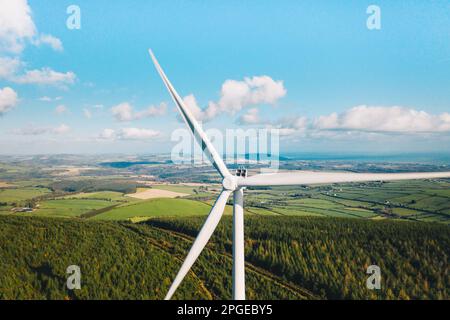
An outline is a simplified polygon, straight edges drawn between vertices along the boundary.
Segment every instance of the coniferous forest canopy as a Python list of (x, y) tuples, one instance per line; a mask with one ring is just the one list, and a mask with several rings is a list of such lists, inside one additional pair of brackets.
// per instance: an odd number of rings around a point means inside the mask
[[(450, 231), (447, 225), (390, 221), (366, 221), (354, 219), (306, 217), (246, 217), (247, 296), (251, 299), (448, 299), (450, 283), (448, 249), (450, 245)], [(142, 223), (90, 221), (65, 219), (0, 216), (0, 241), (2, 245), (0, 285), (0, 299), (162, 299), (203, 221), (203, 217), (153, 219)], [(207, 248), (176, 293), (176, 298), (195, 299), (231, 299), (231, 218), (225, 217)], [(378, 264), (382, 270), (383, 284), (381, 290), (368, 290), (365, 285), (367, 266), (371, 264)], [(66, 267), (73, 264), (79, 265), (82, 271), (82, 290), (66, 290)]]

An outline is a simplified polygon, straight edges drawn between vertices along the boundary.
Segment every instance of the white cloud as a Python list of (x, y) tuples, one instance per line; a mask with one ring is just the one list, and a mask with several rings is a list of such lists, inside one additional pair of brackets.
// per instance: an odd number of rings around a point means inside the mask
[(124, 102), (111, 108), (112, 115), (119, 121), (130, 121), (137, 120), (149, 117), (160, 116), (165, 114), (167, 107), (166, 103), (162, 103), (158, 106), (150, 106), (146, 109), (142, 111), (136, 112), (133, 109), (132, 105), (127, 102)]
[(245, 114), (241, 115), (237, 122), (240, 124), (259, 124), (261, 121), (259, 115), (259, 109), (255, 108), (250, 108)]
[(135, 119), (140, 119), (148, 117), (160, 116), (164, 115), (167, 109), (167, 105), (164, 103), (162, 103), (158, 106), (150, 106), (146, 109), (142, 111), (138, 112), (135, 113)]
[(26, 0), (0, 0), (0, 50), (16, 53), (20, 53), (23, 49), (25, 45), (25, 41), (30, 40), (36, 35), (36, 27), (31, 16), (31, 10)]
[(193, 94), (191, 94), (183, 98), (184, 103), (198, 121), (205, 121), (209, 120), (213, 118), (217, 115), (217, 111), (215, 107), (212, 106), (207, 108), (203, 110), (199, 107), (195, 97)]
[(308, 124), (308, 120), (306, 117), (302, 116), (292, 116), (294, 117), (289, 117), (281, 118), (281, 119), (277, 121), (277, 125), (284, 127), (292, 128), (298, 130), (304, 130), (307, 128)]
[(115, 139), (115, 130), (107, 128), (106, 128), (99, 134), (98, 138), (104, 140), (111, 140)]
[(1, 116), (15, 107), (18, 102), (18, 97), (17, 93), (11, 88), (9, 87), (5, 87), (2, 89), (0, 89), (0, 116)]
[(65, 113), (69, 111), (68, 110), (66, 106), (64, 105), (59, 105), (55, 108), (55, 112), (60, 115)]
[(55, 71), (48, 67), (37, 70), (28, 70), (21, 74), (19, 72), (25, 64), (18, 58), (4, 57), (0, 57), (0, 79), (6, 79), (6, 80), (21, 84), (31, 84), (50, 85), (61, 86), (74, 83), (76, 79), (76, 75), (72, 72), (68, 72), (64, 73)]
[(114, 117), (119, 121), (129, 121), (133, 120), (133, 110), (132, 106), (128, 103), (124, 102), (111, 108), (111, 111)]
[(375, 106), (367, 106), (364, 105), (351, 108), (341, 113), (332, 113), (328, 115), (319, 116), (314, 119), (308, 119), (305, 117), (288, 117), (280, 119), (266, 126), (269, 128), (278, 128), (280, 135), (294, 135), (318, 139), (341, 140), (376, 140), (394, 134), (404, 136), (418, 134), (424, 135), (429, 133), (434, 134), (438, 133), (445, 134), (450, 133), (450, 113), (432, 114), (414, 109), (396, 106), (391, 107)]
[(62, 99), (63, 98), (59, 96), (54, 98), (53, 98), (46, 96), (42, 96), (44, 97), (41, 97), (37, 100), (47, 102), (58, 101)]
[(426, 112), (398, 106), (389, 107), (360, 105), (352, 108), (340, 114), (336, 113), (318, 117), (314, 122), (314, 128), (321, 130), (346, 130), (376, 132), (408, 133), (431, 132), (445, 132), (450, 131), (450, 113), (443, 113), (439, 115), (433, 115)]
[(90, 119), (92, 118), (92, 114), (89, 109), (85, 108), (83, 109), (83, 113), (85, 117), (85, 118)]
[(302, 116), (293, 116), (289, 117), (285, 117), (271, 123), (266, 127), (270, 128), (279, 129), (279, 136), (288, 136), (301, 134), (305, 133), (309, 126), (309, 122), (307, 118)]
[(35, 45), (46, 44), (50, 45), (55, 50), (62, 51), (63, 47), (61, 41), (57, 38), (48, 34), (39, 34), (32, 18), (32, 12), (27, 0), (0, 0), (0, 51), (3, 51), (18, 54), (22, 52), (27, 42), (29, 42)]
[(153, 130), (149, 129), (133, 128), (125, 128), (121, 130), (119, 134), (119, 138), (125, 140), (137, 140), (148, 139), (156, 137), (160, 135), (160, 132), (158, 131)]
[(219, 107), (222, 111), (233, 112), (241, 110), (245, 105), (264, 104), (274, 104), (279, 99), (286, 95), (286, 91), (282, 81), (274, 81), (271, 77), (265, 76), (255, 76), (251, 78), (245, 78), (244, 81), (226, 80), (222, 86), (221, 93), (221, 97), (218, 103)]
[(57, 51), (63, 51), (63, 46), (61, 40), (51, 35), (47, 34), (41, 34), (38, 39), (34, 42), (36, 45), (47, 44), (54, 50)]
[(73, 84), (76, 79), (76, 75), (72, 72), (68, 72), (64, 73), (55, 71), (50, 68), (46, 67), (39, 70), (30, 70), (21, 75), (14, 76), (11, 81), (21, 84), (31, 84), (48, 85), (63, 86), (69, 84)]
[(55, 134), (65, 134), (69, 132), (70, 131), (70, 127), (64, 124), (59, 125), (59, 126), (52, 129), (51, 132)]
[(12, 131), (14, 134), (23, 135), (38, 135), (49, 134), (60, 135), (68, 133), (70, 131), (70, 127), (65, 124), (62, 124), (58, 126), (54, 127), (37, 127), (31, 124), (26, 127), (16, 129)]
[(12, 77), (22, 65), (23, 64), (20, 60), (19, 58), (4, 57), (0, 57), (0, 79), (7, 79)]
[(259, 104), (275, 104), (278, 100), (287, 94), (282, 81), (276, 81), (268, 76), (255, 76), (250, 78), (246, 77), (243, 81), (231, 80), (227, 80), (222, 84), (220, 98), (217, 102), (210, 101), (207, 107), (203, 110), (199, 107), (195, 98), (192, 94), (185, 97), (183, 100), (198, 120), (206, 121), (210, 120), (223, 112), (233, 114), (248, 106)]
[(153, 138), (160, 136), (161, 133), (158, 131), (150, 129), (138, 128), (123, 128), (117, 131), (112, 129), (107, 128), (100, 133), (98, 137), (99, 140), (145, 140)]

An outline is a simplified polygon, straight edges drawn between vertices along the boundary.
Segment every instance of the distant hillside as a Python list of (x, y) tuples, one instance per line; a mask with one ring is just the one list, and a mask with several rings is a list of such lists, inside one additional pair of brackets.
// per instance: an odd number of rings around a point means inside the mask
[(102, 162), (98, 164), (101, 166), (105, 167), (120, 168), (118, 169), (126, 168), (137, 165), (141, 165), (158, 164), (170, 163), (170, 161), (122, 161), (119, 161), (115, 162)]
[[(448, 226), (429, 223), (374, 221), (351, 219), (288, 217), (267, 217), (247, 216), (246, 223), (247, 295), (249, 299), (313, 299), (320, 298), (343, 299), (406, 299), (410, 298), (437, 299), (449, 299), (450, 278), (448, 273), (450, 238), (450, 230)], [(142, 223), (95, 221), (88, 220), (6, 216), (0, 216), (0, 242), (2, 251), (0, 257), (0, 299), (162, 299), (182, 262), (204, 217), (152, 219)], [(176, 293), (175, 298), (198, 299), (231, 299), (231, 218), (225, 216), (211, 242)], [(380, 291), (368, 290), (365, 285), (366, 266), (376, 264), (381, 267), (382, 287)], [(70, 291), (65, 287), (68, 265), (78, 265), (81, 269), (81, 290)]]

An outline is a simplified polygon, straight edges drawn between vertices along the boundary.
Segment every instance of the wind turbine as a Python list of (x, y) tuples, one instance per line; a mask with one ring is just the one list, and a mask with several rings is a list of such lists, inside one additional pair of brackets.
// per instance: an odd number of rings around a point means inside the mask
[(389, 173), (373, 174), (337, 172), (315, 172), (311, 171), (293, 172), (286, 172), (259, 174), (249, 177), (232, 175), (202, 129), (168, 79), (151, 50), (149, 50), (150, 55), (157, 70), (182, 116), (183, 119), (200, 146), (222, 178), (222, 185), (223, 189), (213, 206), (168, 292), (164, 300), (170, 299), (206, 245), (220, 221), (229, 196), (233, 193), (233, 300), (245, 300), (245, 271), (244, 248), (244, 224), (243, 201), (243, 189), (248, 186), (271, 186), (292, 185), (325, 184), (351, 182), (401, 180), (415, 179), (450, 178), (450, 172)]

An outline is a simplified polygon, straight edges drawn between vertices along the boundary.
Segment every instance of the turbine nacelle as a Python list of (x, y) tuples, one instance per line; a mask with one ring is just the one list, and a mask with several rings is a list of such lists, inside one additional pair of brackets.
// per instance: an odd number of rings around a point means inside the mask
[(226, 176), (222, 181), (222, 185), (224, 189), (230, 191), (234, 191), (239, 187), (238, 183), (238, 179), (236, 176), (228, 175), (230, 176)]
[(224, 189), (224, 190), (233, 191), (243, 187), (244, 181), (246, 177), (247, 179), (247, 169), (241, 166), (236, 171), (235, 175), (226, 175), (222, 181), (222, 185)]

